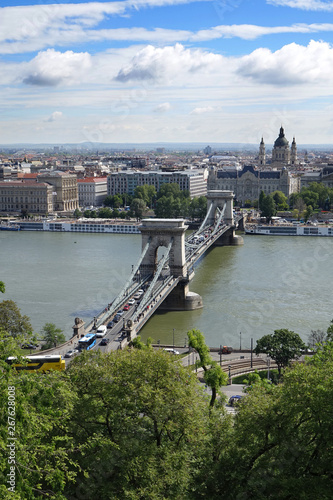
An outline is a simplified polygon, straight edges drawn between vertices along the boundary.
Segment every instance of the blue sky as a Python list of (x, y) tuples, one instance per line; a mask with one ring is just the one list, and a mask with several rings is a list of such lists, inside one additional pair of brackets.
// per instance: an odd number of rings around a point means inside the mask
[(135, 0), (90, 2), (80, 1), (0, 1), (0, 143), (28, 142), (32, 143), (103, 142), (208, 142), (259, 143), (262, 136), (267, 144), (275, 141), (282, 123), (289, 141), (295, 136), (297, 144), (314, 144), (333, 143), (333, 0)]

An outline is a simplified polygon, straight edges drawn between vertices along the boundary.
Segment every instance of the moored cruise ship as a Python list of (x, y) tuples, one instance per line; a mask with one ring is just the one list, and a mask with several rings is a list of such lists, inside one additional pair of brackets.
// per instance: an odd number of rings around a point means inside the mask
[(333, 226), (323, 225), (316, 225), (299, 224), (295, 225), (289, 224), (274, 225), (262, 224), (247, 224), (245, 227), (245, 234), (262, 235), (285, 236), (312, 236), (333, 237)]
[(112, 221), (104, 219), (86, 219), (82, 218), (77, 220), (61, 220), (57, 219), (38, 221), (20, 221), (18, 224), (21, 230), (43, 231), (62, 232), (89, 233), (103, 233), (132, 234), (139, 234), (139, 222), (120, 220)]

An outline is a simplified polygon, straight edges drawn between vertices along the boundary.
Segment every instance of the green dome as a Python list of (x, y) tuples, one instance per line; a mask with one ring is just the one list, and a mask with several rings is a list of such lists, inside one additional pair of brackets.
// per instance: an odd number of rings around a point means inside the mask
[(289, 143), (287, 139), (285, 138), (284, 131), (283, 127), (281, 127), (279, 136), (276, 140), (274, 144), (274, 146), (275, 148), (288, 146)]

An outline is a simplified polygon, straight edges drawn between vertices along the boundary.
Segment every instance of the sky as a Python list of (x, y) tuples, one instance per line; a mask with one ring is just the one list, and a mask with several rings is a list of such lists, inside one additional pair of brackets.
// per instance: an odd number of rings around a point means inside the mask
[(333, 144), (333, 0), (178, 0), (64, 1), (0, 1), (0, 144), (29, 143), (79, 143), (88, 142), (121, 143), (167, 142), (240, 143), (259, 144), (262, 136), (267, 145), (274, 142), (282, 125), (290, 143), (294, 136), (297, 144)]

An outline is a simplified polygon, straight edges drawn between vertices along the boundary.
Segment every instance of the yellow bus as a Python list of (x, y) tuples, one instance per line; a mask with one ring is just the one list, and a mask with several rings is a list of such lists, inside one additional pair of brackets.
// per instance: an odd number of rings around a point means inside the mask
[(65, 360), (62, 359), (61, 355), (38, 355), (34, 356), (26, 356), (22, 357), (24, 363), (16, 363), (17, 357), (8, 357), (6, 360), (7, 363), (13, 366), (16, 370), (39, 371), (45, 372), (47, 371), (54, 370), (61, 371), (65, 370)]

